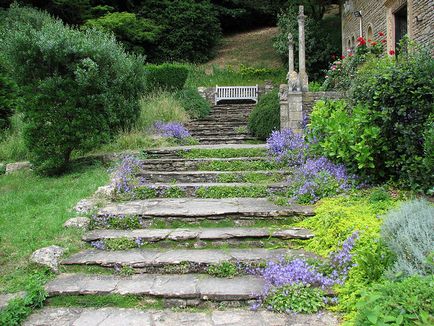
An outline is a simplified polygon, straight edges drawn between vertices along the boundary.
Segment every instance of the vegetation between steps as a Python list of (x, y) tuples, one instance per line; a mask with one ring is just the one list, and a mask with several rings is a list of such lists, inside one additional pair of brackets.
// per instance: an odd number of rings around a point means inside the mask
[(179, 151), (178, 155), (183, 158), (193, 159), (198, 158), (225, 158), (246, 157), (266, 157), (266, 148), (252, 148), (242, 149), (244, 148), (236, 149), (232, 149), (226, 148), (224, 149), (191, 149), (184, 151)]

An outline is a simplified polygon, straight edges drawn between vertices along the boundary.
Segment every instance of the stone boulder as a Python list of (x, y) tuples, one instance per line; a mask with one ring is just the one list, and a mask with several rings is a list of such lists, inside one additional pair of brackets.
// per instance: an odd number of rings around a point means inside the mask
[(65, 249), (59, 246), (52, 245), (52, 246), (47, 247), (36, 250), (31, 256), (31, 261), (37, 264), (48, 267), (54, 272), (57, 273), (59, 272), (59, 261), (60, 257), (65, 253)]
[(78, 228), (87, 229), (89, 225), (90, 221), (91, 220), (87, 217), (74, 217), (76, 218), (72, 218), (66, 221), (63, 225), (66, 228)]

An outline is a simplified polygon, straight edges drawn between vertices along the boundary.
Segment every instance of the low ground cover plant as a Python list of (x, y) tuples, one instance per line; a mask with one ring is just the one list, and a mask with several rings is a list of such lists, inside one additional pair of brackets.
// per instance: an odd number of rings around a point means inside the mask
[(190, 118), (197, 119), (203, 118), (210, 114), (211, 107), (209, 102), (200, 95), (197, 89), (193, 88), (185, 88), (175, 93), (175, 98), (178, 99), (182, 106), (186, 111), (189, 114)]

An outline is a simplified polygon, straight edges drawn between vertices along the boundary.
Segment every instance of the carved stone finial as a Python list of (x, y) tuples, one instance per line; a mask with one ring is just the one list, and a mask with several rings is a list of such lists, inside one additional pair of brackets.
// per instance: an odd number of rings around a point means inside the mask
[(306, 17), (304, 15), (304, 7), (305, 6), (301, 5), (299, 7), (299, 17), (304, 17), (302, 18)]
[(293, 36), (290, 32), (288, 35), (288, 40), (290, 44), (293, 44), (294, 42)]

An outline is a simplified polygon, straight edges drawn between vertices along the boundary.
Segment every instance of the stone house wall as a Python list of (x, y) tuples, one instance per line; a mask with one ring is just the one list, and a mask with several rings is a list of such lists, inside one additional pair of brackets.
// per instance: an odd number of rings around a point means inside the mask
[[(348, 48), (354, 48), (357, 44), (357, 39), (360, 35), (359, 18), (355, 17), (353, 11), (362, 11), (362, 16), (363, 36), (367, 39), (378, 39), (378, 33), (383, 32), (387, 41), (387, 51), (395, 50), (395, 19), (394, 14), (405, 5), (407, 5), (407, 27), (409, 37), (421, 44), (431, 45), (434, 35), (434, 0), (345, 0), (342, 12), (342, 47), (344, 55)], [(345, 11), (346, 6), (351, 10)]]

